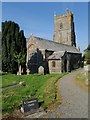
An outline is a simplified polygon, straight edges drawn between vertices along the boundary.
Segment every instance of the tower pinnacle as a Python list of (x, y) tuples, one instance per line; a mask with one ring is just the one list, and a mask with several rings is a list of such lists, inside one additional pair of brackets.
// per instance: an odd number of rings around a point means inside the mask
[(70, 13), (69, 12), (68, 7), (66, 10), (66, 14)]
[(54, 11), (54, 18), (56, 15), (56, 11)]

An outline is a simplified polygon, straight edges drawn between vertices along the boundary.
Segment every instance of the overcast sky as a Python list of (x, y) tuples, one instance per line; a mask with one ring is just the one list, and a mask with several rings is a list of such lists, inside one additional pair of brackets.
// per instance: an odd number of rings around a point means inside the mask
[(2, 20), (5, 21), (11, 20), (19, 24), (21, 29), (24, 30), (24, 31), (26, 38), (30, 37), (30, 34), (33, 33), (33, 35), (48, 39), (52, 40), (53, 39), (54, 25), (54, 17), (53, 15), (55, 10), (57, 15), (64, 14), (66, 12), (66, 8), (67, 8), (74, 13), (74, 17), (75, 27), (76, 37), (77, 47), (80, 46), (82, 52), (87, 46), (88, 44), (88, 3), (86, 2), (49, 2), (51, 3), (47, 2), (43, 3), (37, 2), (3, 2), (2, 5)]

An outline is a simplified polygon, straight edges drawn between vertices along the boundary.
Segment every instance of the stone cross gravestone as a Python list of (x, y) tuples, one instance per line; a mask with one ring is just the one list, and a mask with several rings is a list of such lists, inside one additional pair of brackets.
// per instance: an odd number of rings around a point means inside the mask
[(44, 74), (44, 67), (42, 66), (41, 65), (38, 69), (38, 73), (40, 74)]
[(22, 106), (23, 111), (22, 109), (22, 111), (25, 113), (26, 112), (33, 112), (37, 109), (39, 108), (39, 104), (37, 99), (35, 98), (36, 99), (28, 100), (23, 101)]

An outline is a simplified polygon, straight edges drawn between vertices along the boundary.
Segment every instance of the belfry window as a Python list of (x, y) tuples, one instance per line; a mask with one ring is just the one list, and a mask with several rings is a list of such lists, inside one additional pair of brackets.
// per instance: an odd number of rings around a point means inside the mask
[(52, 61), (52, 67), (55, 67), (56, 66), (55, 61)]
[(63, 24), (61, 22), (60, 24), (60, 29), (62, 29), (63, 28)]

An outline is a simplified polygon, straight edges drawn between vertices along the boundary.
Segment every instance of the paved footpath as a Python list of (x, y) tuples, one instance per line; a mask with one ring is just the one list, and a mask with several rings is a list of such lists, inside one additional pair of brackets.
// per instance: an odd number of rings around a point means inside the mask
[(60, 83), (60, 89), (61, 87), (60, 92), (61, 96), (63, 97), (62, 104), (56, 108), (54, 112), (48, 112), (47, 115), (43, 116), (45, 117), (45, 116), (49, 118), (88, 118), (88, 92), (85, 91), (80, 88), (73, 82), (74, 80), (73, 76), (82, 71), (84, 69), (81, 69), (74, 71), (65, 76), (61, 79), (60, 80), (59, 85)]

